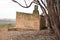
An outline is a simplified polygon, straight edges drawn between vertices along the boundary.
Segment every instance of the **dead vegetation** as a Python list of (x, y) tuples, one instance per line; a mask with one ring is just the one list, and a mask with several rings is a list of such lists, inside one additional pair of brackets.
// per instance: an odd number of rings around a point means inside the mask
[(57, 40), (57, 38), (55, 34), (53, 33), (52, 35), (49, 30), (45, 29), (46, 30), (39, 30), (41, 31), (30, 29), (25, 29), (13, 28), (0, 28), (0, 40)]
[(26, 31), (22, 32), (16, 31), (12, 31), (0, 32), (0, 40), (57, 40), (57, 36), (56, 38), (55, 34), (50, 34), (49, 30), (42, 30), (40, 31)]

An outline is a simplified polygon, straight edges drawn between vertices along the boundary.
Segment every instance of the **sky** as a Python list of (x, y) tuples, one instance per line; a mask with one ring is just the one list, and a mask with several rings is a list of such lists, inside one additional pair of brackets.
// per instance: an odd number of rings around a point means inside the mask
[[(32, 13), (34, 9), (34, 5), (36, 4), (32, 4), (31, 7), (27, 8), (23, 8), (17, 4), (13, 2), (10, 0), (0, 0), (0, 19), (16, 19), (16, 13), (17, 11), (20, 12)], [(20, 0), (20, 3), (24, 5), (24, 1), (22, 1)], [(27, 4), (29, 5), (30, 2), (32, 2), (27, 0)], [(39, 9), (41, 8), (38, 9), (41, 15), (42, 11)], [(19, 1), (19, 0), (18, 0), (18, 1)]]

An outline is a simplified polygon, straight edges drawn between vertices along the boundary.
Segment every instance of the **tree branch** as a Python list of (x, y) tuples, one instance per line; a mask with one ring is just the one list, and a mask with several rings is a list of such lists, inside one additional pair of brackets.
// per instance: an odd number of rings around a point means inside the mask
[(42, 3), (45, 7), (47, 10), (47, 7), (42, 0), (41, 1)]
[(14, 2), (18, 4), (22, 7), (24, 8), (28, 8), (32, 5), (33, 1), (29, 4), (31, 5), (26, 6), (28, 5), (24, 6), (23, 6), (18, 2), (14, 0), (11, 0)]
[(25, 0), (24, 1), (27, 7), (27, 4)]

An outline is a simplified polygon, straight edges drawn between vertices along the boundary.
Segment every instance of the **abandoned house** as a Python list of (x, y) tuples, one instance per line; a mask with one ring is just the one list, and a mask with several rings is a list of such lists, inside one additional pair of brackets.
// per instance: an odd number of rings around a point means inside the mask
[(32, 14), (28, 13), (20, 12), (16, 12), (16, 28), (27, 29), (31, 29), (40, 30), (40, 26), (45, 25), (46, 25), (46, 21), (44, 17), (45, 16), (39, 15), (38, 6), (36, 5), (35, 4), (34, 9)]

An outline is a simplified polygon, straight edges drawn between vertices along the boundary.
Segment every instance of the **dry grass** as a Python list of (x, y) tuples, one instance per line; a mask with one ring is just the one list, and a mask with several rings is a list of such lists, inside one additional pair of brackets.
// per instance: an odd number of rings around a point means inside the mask
[(8, 31), (8, 28), (0, 28), (0, 40), (57, 40), (56, 36), (54, 34), (50, 34), (49, 31), (50, 30), (43, 30), (39, 31), (35, 30), (30, 30), (26, 31), (27, 29), (25, 31), (21, 32), (19, 31), (22, 29), (18, 29), (17, 31), (12, 28), (14, 30)]
[(29, 31), (23, 32), (15, 31), (11, 31), (4, 33), (3, 32), (2, 36), (0, 32), (0, 40), (57, 40), (56, 36), (54, 34), (50, 34), (48, 30), (43, 30), (41, 31)]

